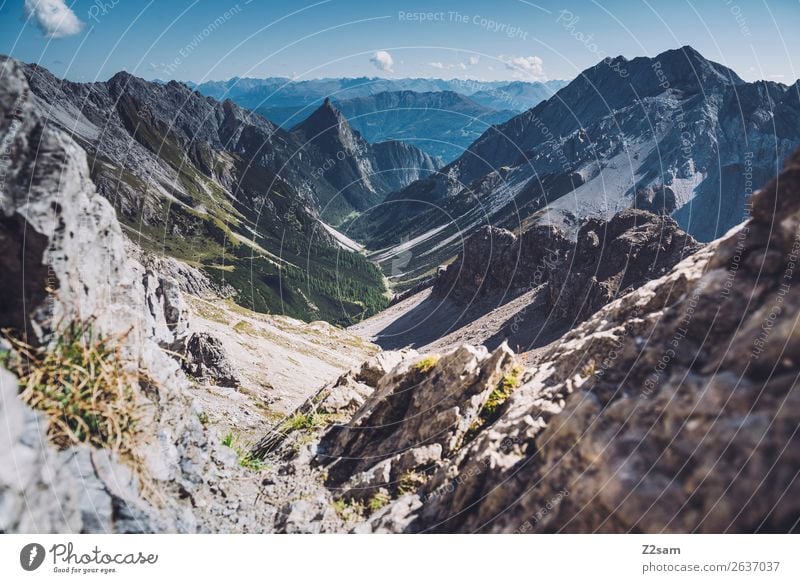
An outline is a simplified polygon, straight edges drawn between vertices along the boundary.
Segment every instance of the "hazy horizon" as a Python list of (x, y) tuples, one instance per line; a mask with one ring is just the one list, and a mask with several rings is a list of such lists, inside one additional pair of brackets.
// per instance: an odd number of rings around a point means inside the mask
[(368, 5), (350, 0), (324, 0), (285, 7), (244, 0), (234, 3), (191, 0), (140, 4), (109, 0), (6, 0), (0, 4), (0, 52), (24, 61), (38, 63), (60, 77), (78, 81), (105, 80), (121, 69), (146, 79), (176, 80), (200, 83), (210, 80), (277, 77), (303, 79), (377, 77), (383, 78), (466, 79), (488, 82), (567, 80), (607, 57), (655, 56), (665, 50), (691, 45), (708, 59), (731, 68), (747, 81), (762, 79), (791, 83), (800, 77), (790, 55), (800, 53), (800, 39), (781, 30), (781, 23), (800, 22), (800, 3), (783, 0), (764, 2), (727, 0), (699, 5), (670, 2), (625, 3), (620, 0), (572, 4), (510, 0), (489, 6), (473, 0), (430, 3), (397, 1)]

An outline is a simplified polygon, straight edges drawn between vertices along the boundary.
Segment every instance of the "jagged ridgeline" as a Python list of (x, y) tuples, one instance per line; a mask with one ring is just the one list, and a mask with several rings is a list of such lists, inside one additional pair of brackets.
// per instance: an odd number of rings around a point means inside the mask
[(712, 241), (746, 218), (745, 200), (759, 184), (766, 182), (800, 143), (800, 84), (786, 85), (769, 81), (745, 82), (734, 71), (707, 59), (688, 45), (653, 57), (615, 58), (588, 68), (552, 97), (504, 123), (487, 129), (461, 156), (435, 174), (387, 197), (383, 205), (358, 217), (348, 229), (352, 236), (381, 252), (376, 258), (388, 274), (398, 256), (408, 256), (403, 281), (394, 280), (394, 284), (409, 286), (431, 274), (460, 251), (463, 233), (471, 233), (484, 224), (523, 231), (533, 224), (553, 224), (574, 235), (588, 217), (607, 219), (631, 206), (671, 214), (681, 228), (700, 241)]
[[(262, 117), (227, 101), (222, 103), (197, 93), (180, 83), (156, 84), (122, 72), (101, 83), (76, 83), (60, 80), (41, 67), (29, 64), (23, 68), (37, 102), (49, 121), (70, 133), (88, 153), (92, 177), (100, 193), (111, 201), (130, 239), (148, 251), (171, 256), (203, 269), (222, 287), (234, 293), (239, 304), (258, 311), (284, 314), (306, 320), (321, 319), (344, 325), (376, 312), (387, 303), (382, 273), (361, 254), (343, 246), (326, 226), (383, 198), (388, 187), (401, 187), (435, 169), (432, 159), (409, 145), (395, 146), (422, 169), (417, 173), (391, 174), (398, 156), (377, 156), (371, 145), (346, 127), (325, 133), (325, 137), (347, 135), (350, 142), (317, 144), (313, 136), (298, 136), (284, 131)], [(341, 167), (331, 172), (322, 165), (339, 151), (325, 152), (321, 146), (339, 148), (350, 172), (347, 177), (352, 184), (345, 192), (335, 179), (341, 176)], [(369, 181), (369, 173), (392, 178)], [(346, 123), (333, 114), (330, 119)]]

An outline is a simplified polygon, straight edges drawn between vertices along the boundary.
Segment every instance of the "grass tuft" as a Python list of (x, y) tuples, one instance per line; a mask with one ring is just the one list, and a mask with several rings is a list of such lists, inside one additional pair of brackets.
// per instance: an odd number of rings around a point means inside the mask
[(379, 510), (388, 505), (391, 500), (389, 493), (381, 489), (374, 493), (373, 495), (369, 500), (367, 506), (371, 514)]
[(297, 431), (310, 430), (324, 428), (332, 422), (334, 416), (329, 414), (313, 413), (296, 413), (286, 418), (279, 426), (279, 431), (288, 434)]
[(153, 382), (144, 372), (121, 357), (121, 345), (124, 337), (105, 337), (93, 333), (90, 323), (74, 323), (65, 327), (51, 343), (44, 347), (33, 346), (6, 330), (2, 334), (13, 350), (0, 357), (0, 362), (18, 377), (21, 388), (21, 398), (34, 409), (44, 412), (48, 420), (48, 439), (61, 449), (83, 443), (125, 454), (132, 454), (139, 415), (136, 399), (135, 387), (144, 382)]
[(363, 519), (365, 508), (363, 502), (353, 499), (341, 499), (333, 500), (332, 507), (339, 517), (339, 518), (346, 522), (353, 521), (357, 521)]
[(397, 493), (401, 496), (406, 494), (415, 492), (427, 479), (425, 474), (412, 470), (410, 470), (405, 472), (400, 476), (397, 487)]
[(484, 405), (482, 413), (487, 417), (493, 416), (497, 411), (501, 405), (505, 402), (515, 389), (519, 387), (521, 383), (521, 376), (525, 369), (518, 365), (514, 365), (503, 377), (496, 388), (491, 392)]
[(239, 465), (244, 468), (256, 471), (260, 471), (266, 467), (266, 463), (262, 460), (252, 455), (248, 446), (242, 444), (239, 436), (229, 431), (223, 437), (221, 442), (223, 446), (233, 449), (236, 454)]
[(506, 372), (498, 384), (496, 388), (492, 390), (478, 415), (468, 429), (464, 437), (463, 443), (468, 443), (473, 440), (482, 429), (495, 421), (499, 414), (500, 408), (511, 395), (521, 384), (521, 380), (524, 369), (520, 364), (514, 364), (509, 371)]
[(414, 369), (422, 373), (427, 373), (435, 367), (439, 360), (439, 356), (433, 355), (429, 355), (424, 357), (419, 361), (413, 365)]

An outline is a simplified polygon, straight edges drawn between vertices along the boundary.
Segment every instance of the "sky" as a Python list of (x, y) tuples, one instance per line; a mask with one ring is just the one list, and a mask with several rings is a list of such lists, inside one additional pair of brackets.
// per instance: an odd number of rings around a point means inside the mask
[(707, 58), (730, 67), (746, 80), (767, 79), (792, 84), (800, 75), (800, 0), (613, 0), (591, 1), (463, 0), (459, 1), (265, 0), (0, 0), (0, 53), (49, 68), (55, 75), (78, 81), (105, 80), (122, 69), (147, 79), (174, 79), (199, 82), (237, 77), (286, 77), (304, 79), (324, 77), (425, 77), (539, 81), (570, 78), (607, 57), (654, 56), (668, 49), (690, 44)]

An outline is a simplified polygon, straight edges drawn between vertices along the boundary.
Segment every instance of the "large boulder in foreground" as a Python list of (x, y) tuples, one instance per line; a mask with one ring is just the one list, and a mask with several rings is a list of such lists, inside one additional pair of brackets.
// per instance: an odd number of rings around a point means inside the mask
[(441, 357), (430, 356), (414, 361), (408, 360), (380, 379), (376, 388), (347, 424), (334, 426), (320, 441), (318, 459), (327, 469), (327, 485), (340, 486), (348, 481), (365, 482), (365, 477), (358, 474), (374, 474), (377, 467), (387, 472), (387, 477), (397, 479), (406, 472), (421, 470), (423, 466), (448, 457), (462, 445), (468, 432), (490, 395), (513, 366), (513, 354), (504, 343), (491, 354), (484, 348), (463, 346)]

